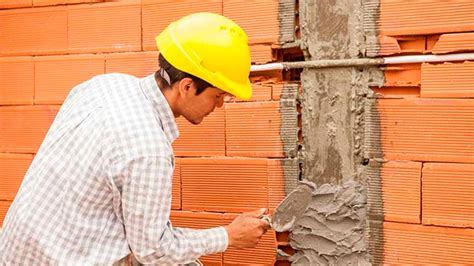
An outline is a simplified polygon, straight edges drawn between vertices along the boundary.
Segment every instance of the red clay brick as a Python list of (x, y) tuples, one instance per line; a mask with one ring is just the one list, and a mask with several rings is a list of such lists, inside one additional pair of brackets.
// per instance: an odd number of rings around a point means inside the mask
[(423, 35), (439, 33), (474, 31), (474, 3), (471, 1), (457, 1), (453, 2), (449, 1), (430, 0), (426, 1), (412, 1), (408, 3), (405, 1), (382, 0), (380, 4), (380, 16), (379, 21), (381, 34), (390, 36), (399, 35)]
[(176, 210), (180, 210), (181, 208), (181, 168), (180, 159), (176, 158), (175, 161), (175, 166), (173, 175), (172, 192), (172, 209)]
[(123, 3), (102, 3), (91, 5), (76, 5), (68, 6), (68, 52), (74, 53), (95, 52), (141, 51), (141, 8), (137, 1), (137, 4)]
[(377, 38), (379, 42), (377, 49), (376, 54), (380, 56), (394, 55), (397, 54), (420, 54), (427, 53), (427, 38), (424, 36), (401, 36), (393, 37), (382, 35)]
[(397, 54), (401, 53), (401, 49), (398, 43), (398, 40), (392, 37), (382, 35), (378, 37), (379, 42), (378, 53), (376, 53), (380, 56), (383, 56)]
[(385, 81), (384, 86), (404, 86), (402, 87), (411, 86), (420, 86), (421, 74), (421, 64), (400, 64), (398, 65), (394, 65), (386, 66), (384, 74), (385, 74)]
[(387, 160), (408, 160), (442, 162), (457, 162), (474, 163), (474, 133), (474, 100), (468, 99), (460, 100), (454, 99), (450, 100), (446, 99), (379, 99), (378, 108), (381, 131), (381, 145), (384, 156)]
[[(266, 101), (271, 100), (272, 96), (272, 85), (269, 83), (262, 82), (258, 82), (256, 83), (252, 83), (252, 96), (250, 99), (246, 100), (246, 102), (253, 101)], [(236, 102), (242, 102), (245, 100), (243, 100), (236, 98), (235, 99)]]
[(182, 196), (182, 210), (205, 211), (223, 211), (230, 212), (253, 211), (260, 208), (268, 208), (268, 192), (267, 159), (221, 158), (183, 158), (181, 162)]
[(67, 56), (49, 56), (35, 57), (35, 104), (61, 104), (73, 87), (97, 75), (104, 73), (104, 61), (103, 56), (97, 55), (69, 55)]
[(17, 106), (13, 107), (0, 107), (0, 128), (2, 128), (2, 134), (0, 134), (0, 152), (17, 153), (36, 153), (46, 134), (59, 109), (59, 106)]
[(465, 62), (463, 63), (424, 64), (423, 63), (421, 74), (421, 97), (430, 98), (470, 98), (474, 97), (474, 62)]
[[(174, 227), (179, 227), (197, 229), (206, 229), (221, 226), (228, 224), (226, 220), (223, 219), (224, 215), (216, 213), (191, 212), (183, 211), (172, 211), (170, 219)], [(207, 265), (222, 265), (222, 252), (217, 254), (208, 255), (200, 258), (201, 262)]]
[(469, 33), (462, 33), (446, 34), (442, 34), (439, 39), (434, 46), (432, 52), (435, 54), (439, 54), (455, 52), (461, 52), (474, 51), (474, 31)]
[(177, 140), (173, 144), (173, 148), (176, 156), (221, 156), (225, 155), (225, 116), (223, 108), (217, 108), (214, 112), (204, 119), (202, 123), (198, 125), (194, 125), (190, 123), (182, 117), (178, 118), (177, 122), (180, 133), (180, 135)]
[(33, 0), (33, 5), (36, 6), (48, 6), (64, 4), (73, 4), (86, 3), (103, 2), (107, 0)]
[(29, 105), (33, 104), (34, 90), (34, 66), (31, 57), (8, 57), (4, 58), (0, 58), (0, 105)]
[(278, 18), (279, 6), (279, 2), (271, 0), (261, 1), (255, 1), (249, 4), (249, 2), (243, 1), (223, 0), (223, 15), (233, 20), (243, 28), (249, 37), (249, 43), (279, 43), (279, 22)]
[(389, 221), (416, 223), (420, 223), (421, 185), (421, 168), (422, 164), (418, 162), (402, 162), (390, 161), (383, 164), (380, 172), (382, 183), (384, 220)]
[[(256, 248), (249, 248), (239, 249), (231, 247), (226, 250), (223, 255), (223, 259), (224, 265), (273, 265), (276, 261), (276, 254), (277, 242), (274, 230), (269, 230), (262, 237)], [(237, 215), (230, 214), (225, 215), (229, 224)]]
[(7, 212), (12, 202), (10, 201), (4, 201), (0, 200), (0, 229), (2, 225)]
[(168, 26), (168, 24), (179, 19), (184, 16), (198, 12), (210, 12), (220, 14), (222, 14), (222, 2), (217, 0), (195, 1), (184, 1), (162, 0), (143, 0), (142, 14), (143, 32), (143, 50), (156, 50), (155, 37)]
[(0, 56), (11, 55), (32, 55), (41, 54), (64, 53), (67, 49), (67, 13), (65, 7), (49, 7), (45, 8), (31, 8), (8, 10), (0, 10), (0, 29), (2, 29), (0, 36)]
[(474, 252), (474, 229), (466, 229), (426, 226), (397, 223), (385, 222), (383, 233), (384, 246), (383, 265), (406, 265), (410, 264), (427, 265), (470, 265), (474, 264), (474, 259), (472, 255)]
[(273, 61), (274, 59), (272, 47), (269, 45), (251, 45), (250, 47), (251, 61), (252, 63), (259, 64), (264, 64)]
[(377, 99), (378, 98), (399, 98), (397, 99), (406, 98), (419, 98), (420, 96), (420, 87), (416, 86), (408, 86), (404, 87), (402, 86), (385, 86), (383, 87), (375, 87), (371, 88), (376, 94)]
[(226, 146), (227, 150), (226, 154), (230, 156), (275, 157), (284, 157), (283, 144), (280, 135), (281, 121), (280, 106), (280, 102), (276, 101), (272, 102), (225, 103), (226, 117)]
[(439, 33), (434, 35), (430, 35), (426, 36), (426, 53), (433, 53), (433, 50), (435, 45), (438, 41), (440, 37)]
[[(268, 203), (269, 209), (271, 213), (275, 210), (279, 203), (284, 199), (285, 195), (285, 181), (284, 172), (282, 167), (281, 160), (268, 160), (267, 166), (268, 182)], [(295, 179), (297, 178), (295, 175)]]
[(464, 227), (474, 227), (474, 164), (425, 163), (423, 167), (423, 216), (422, 218), (423, 224), (429, 224)]
[(4, 154), (0, 153), (0, 200), (13, 200), (30, 165), (32, 161), (34, 156), (31, 154)]
[(138, 77), (144, 77), (155, 72), (158, 68), (158, 52), (142, 52), (140, 53), (121, 53), (109, 54), (105, 55), (105, 65), (106, 73), (123, 73), (131, 75)]
[(401, 51), (401, 53), (416, 54), (421, 54), (425, 52), (426, 46), (426, 37), (424, 36), (398, 36), (397, 38)]
[(0, 0), (0, 9), (14, 8), (25, 7), (31, 7), (32, 5), (32, 0)]
[(272, 100), (279, 100), (282, 98), (296, 98), (297, 94), (301, 94), (301, 87), (298, 83), (278, 82), (272, 84)]

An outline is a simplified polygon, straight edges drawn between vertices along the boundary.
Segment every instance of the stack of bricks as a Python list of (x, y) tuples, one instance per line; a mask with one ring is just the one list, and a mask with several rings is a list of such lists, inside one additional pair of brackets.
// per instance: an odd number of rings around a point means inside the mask
[[(374, 89), (378, 97), (376, 106), (369, 115), (371, 121), (375, 121), (380, 131), (380, 136), (372, 135), (368, 140), (372, 149), (381, 151), (377, 157), (384, 160), (381, 164), (373, 164), (370, 179), (374, 187), (377, 183), (376, 178), (381, 177), (382, 202), (378, 206), (383, 214), (383, 254), (380, 258), (384, 264), (412, 263), (437, 264), (472, 264), (474, 251), (474, 67), (474, 61), (393, 65), (385, 67), (385, 87)], [(372, 52), (379, 56), (429, 54), (436, 55), (474, 51), (474, 1), (380, 1), (379, 31), (380, 49)]]
[[(157, 54), (154, 39), (169, 23), (185, 15), (196, 12), (211, 12), (227, 16), (242, 26), (249, 35), (252, 62), (257, 64), (275, 61), (281, 44), (293, 40), (295, 1), (260, 1), (250, 4), (243, 1), (220, 0), (216, 1), (124, 0), (111, 2), (96, 0), (0, 0), (0, 226), (28, 168), (58, 110), (72, 87), (96, 75), (117, 72), (143, 77), (157, 70)], [(281, 72), (259, 73), (252, 77), (255, 94), (249, 102), (226, 102), (224, 107), (214, 112), (199, 126), (193, 126), (181, 118), (177, 120), (181, 135), (174, 145), (176, 164), (174, 176), (171, 220), (173, 225), (179, 227), (205, 228), (227, 224), (239, 213), (265, 207), (272, 211), (284, 196), (288, 181), (284, 176), (297, 179), (298, 167), (294, 158), (297, 145), (297, 114), (294, 93), (298, 85), (286, 83)], [(288, 249), (287, 235), (269, 231), (262, 239), (257, 248), (240, 250), (230, 249), (223, 253), (203, 257), (202, 261), (207, 265), (235, 265), (252, 264), (271, 265), (288, 263), (278, 259), (276, 248)]]

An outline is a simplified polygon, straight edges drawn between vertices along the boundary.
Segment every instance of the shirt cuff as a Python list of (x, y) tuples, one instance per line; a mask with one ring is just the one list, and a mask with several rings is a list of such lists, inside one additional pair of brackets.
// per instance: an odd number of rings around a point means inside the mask
[(206, 253), (209, 254), (224, 252), (228, 247), (228, 234), (225, 228), (221, 226), (222, 227), (218, 227), (209, 229), (202, 230), (207, 239), (207, 244)]

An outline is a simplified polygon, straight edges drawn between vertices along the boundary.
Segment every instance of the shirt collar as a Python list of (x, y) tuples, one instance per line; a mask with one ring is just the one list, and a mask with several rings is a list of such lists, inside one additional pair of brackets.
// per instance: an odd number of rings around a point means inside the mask
[(174, 115), (170, 106), (156, 82), (154, 73), (142, 79), (141, 80), (142, 87), (147, 97), (149, 97), (152, 103), (153, 107), (157, 112), (162, 125), (163, 130), (167, 139), (171, 143), (179, 136), (179, 132)]

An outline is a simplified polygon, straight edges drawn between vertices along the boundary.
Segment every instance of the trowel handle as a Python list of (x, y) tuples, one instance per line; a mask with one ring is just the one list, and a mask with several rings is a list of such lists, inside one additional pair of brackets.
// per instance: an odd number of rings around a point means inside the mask
[(271, 217), (267, 215), (261, 215), (263, 216), (259, 219), (261, 219), (265, 221), (270, 225), (271, 225)]

